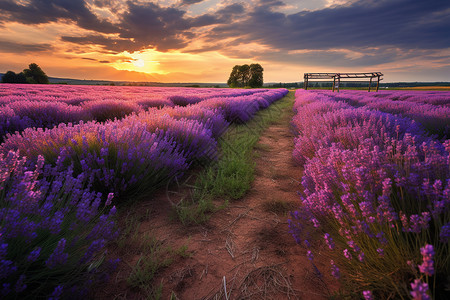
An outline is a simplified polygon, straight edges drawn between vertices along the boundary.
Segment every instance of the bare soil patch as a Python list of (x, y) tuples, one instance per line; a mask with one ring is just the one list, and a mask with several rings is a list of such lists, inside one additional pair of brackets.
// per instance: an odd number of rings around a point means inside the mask
[[(174, 249), (187, 244), (189, 257), (179, 257), (169, 266), (158, 272), (152, 283), (154, 285), (162, 284), (162, 299), (168, 299), (175, 294), (177, 299), (327, 299), (336, 288), (334, 281), (329, 274), (317, 274), (306, 256), (305, 247), (296, 244), (289, 232), (287, 221), (289, 217), (288, 211), (296, 208), (299, 202), (297, 192), (302, 174), (302, 169), (294, 164), (292, 157), (293, 137), (288, 125), (293, 114), (287, 114), (282, 120), (267, 129), (260, 139), (256, 151), (256, 174), (251, 190), (240, 200), (232, 202), (224, 209), (215, 212), (207, 223), (201, 226), (191, 226), (185, 227), (171, 217), (172, 210), (165, 191), (161, 191), (151, 200), (142, 202), (138, 209), (142, 211), (150, 210), (148, 216), (143, 220), (139, 229), (140, 234), (148, 233)], [(113, 299), (135, 299), (146, 298), (142, 294), (127, 287), (126, 280), (132, 266), (141, 255), (130, 250), (121, 253), (123, 262), (118, 271), (111, 279), (109, 284), (97, 293), (96, 298)], [(314, 262), (319, 269), (329, 269), (329, 262), (321, 262), (319, 257)], [(223, 204), (222, 199), (217, 199), (217, 205)]]

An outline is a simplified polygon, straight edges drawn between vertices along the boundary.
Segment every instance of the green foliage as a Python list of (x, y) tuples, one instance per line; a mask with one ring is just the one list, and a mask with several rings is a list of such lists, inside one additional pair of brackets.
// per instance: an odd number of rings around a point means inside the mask
[(7, 71), (2, 77), (1, 83), (27, 83), (26, 77), (25, 76), (22, 72), (18, 74), (12, 71)]
[(7, 73), (2, 76), (1, 83), (19, 83), (42, 84), (49, 84), (49, 80), (48, 77), (42, 69), (35, 63), (31, 63), (28, 69), (25, 69), (21, 72), (17, 74), (12, 71), (7, 71)]
[(259, 64), (253, 64), (249, 65), (245, 64), (243, 65), (235, 65), (233, 68), (227, 83), (231, 87), (246, 87), (248, 86), (254, 88), (258, 87), (262, 87), (263, 83), (263, 67)]
[(47, 75), (44, 72), (37, 64), (33, 63), (31, 63), (28, 69), (24, 69), (23, 72), (26, 78), (28, 83), (39, 84), (49, 84), (49, 80)]

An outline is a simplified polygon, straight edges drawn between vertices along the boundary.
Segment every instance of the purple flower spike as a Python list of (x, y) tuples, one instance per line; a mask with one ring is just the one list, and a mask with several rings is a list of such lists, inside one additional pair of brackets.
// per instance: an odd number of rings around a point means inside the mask
[(32, 250), (27, 258), (27, 259), (29, 262), (33, 262), (37, 260), (37, 259), (40, 255), (41, 248), (40, 247), (36, 247), (34, 250)]
[(380, 257), (384, 257), (384, 249), (380, 248), (378, 248), (377, 251), (379, 253)]
[(58, 243), (55, 249), (46, 262), (47, 267), (51, 269), (52, 269), (60, 265), (62, 265), (66, 263), (68, 256), (68, 254), (63, 252), (65, 247), (66, 241), (63, 237)]
[(372, 292), (373, 291), (367, 290), (365, 291), (363, 291), (363, 296), (365, 300), (373, 300), (374, 298)]
[(344, 249), (343, 252), (345, 257), (349, 260), (353, 259), (352, 258), (352, 256), (349, 250), (348, 249)]
[(331, 267), (331, 272), (332, 276), (338, 279), (340, 278), (340, 271), (339, 267), (335, 264), (333, 260), (330, 261)]
[(450, 223), (446, 223), (448, 224), (442, 226), (441, 228), (440, 235), (440, 241), (443, 243), (447, 243), (450, 239)]
[(434, 273), (434, 268), (433, 263), (434, 265), (433, 257), (435, 253), (434, 250), (433, 246), (429, 244), (428, 244), (421, 248), (420, 248), (422, 256), (423, 256), (423, 263), (420, 265), (418, 265), (420, 272), (429, 276), (432, 276)]
[(327, 244), (330, 249), (333, 250), (335, 247), (334, 241), (333, 240), (329, 234), (327, 233), (325, 233), (324, 237)]
[(413, 300), (430, 300), (431, 298), (427, 293), (429, 288), (427, 283), (422, 282), (420, 279), (415, 279), (413, 283), (411, 283), (411, 286), (412, 290), (410, 293), (413, 298)]
[(24, 282), (26, 278), (26, 276), (22, 274), (17, 281), (15, 287), (15, 291), (18, 293), (20, 293), (24, 291), (27, 287), (27, 286)]
[(314, 257), (311, 251), (309, 250), (308, 250), (306, 255), (309, 260), (312, 261), (313, 261)]
[(49, 295), (48, 300), (59, 300), (62, 294), (63, 290), (63, 286), (59, 285), (54, 289), (54, 290), (50, 296)]

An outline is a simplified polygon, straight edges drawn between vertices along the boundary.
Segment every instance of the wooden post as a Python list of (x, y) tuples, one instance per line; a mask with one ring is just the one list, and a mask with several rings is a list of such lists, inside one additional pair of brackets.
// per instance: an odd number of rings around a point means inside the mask
[(338, 72), (337, 77), (338, 77), (337, 88), (338, 93), (340, 90), (340, 75)]
[(372, 77), (370, 77), (369, 88), (368, 87), (368, 92), (370, 92), (371, 88), (372, 81)]
[(308, 86), (308, 74), (305, 74), (304, 77), (304, 89), (307, 90)]
[(379, 89), (380, 75), (376, 76), (378, 77), (376, 91), (378, 92)]
[(334, 76), (333, 78), (332, 91), (333, 93), (335, 89), (335, 82), (336, 78)]

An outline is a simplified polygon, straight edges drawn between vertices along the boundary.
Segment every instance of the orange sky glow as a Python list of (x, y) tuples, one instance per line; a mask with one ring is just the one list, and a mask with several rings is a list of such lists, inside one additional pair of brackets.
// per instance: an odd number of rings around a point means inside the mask
[[(49, 76), (82, 79), (171, 82), (200, 82), (225, 83), (235, 64), (259, 63), (264, 67), (264, 82), (302, 82), (303, 72), (384, 72), (386, 81), (450, 81), (450, 27), (449, 20), (450, 4), (446, 1), (435, 1), (427, 6), (421, 5), (423, 1), (403, 0), (358, 1), (352, 0), (295, 1), (255, 0), (242, 1), (224, 0), (171, 0), (159, 1), (79, 0), (20, 1), (4, 0), (0, 4), (0, 74), (10, 70), (19, 72), (33, 62), (38, 64)], [(383, 28), (377, 29), (360, 23), (378, 19)], [(401, 7), (407, 4), (412, 8), (402, 14)]]

